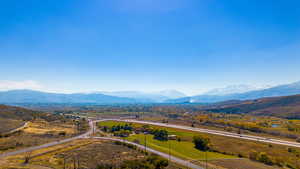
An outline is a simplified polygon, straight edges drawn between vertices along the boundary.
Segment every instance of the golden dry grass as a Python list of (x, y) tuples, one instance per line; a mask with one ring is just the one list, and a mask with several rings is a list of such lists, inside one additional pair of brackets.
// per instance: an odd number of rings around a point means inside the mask
[[(35, 120), (37, 121), (29, 122), (27, 127), (21, 131), (13, 134), (8, 137), (4, 137), (0, 138), (0, 153), (6, 152), (9, 151), (13, 151), (24, 148), (39, 145), (50, 142), (67, 138), (72, 137), (76, 134), (76, 130), (72, 125), (72, 124), (68, 122), (64, 123), (52, 122), (48, 122), (41, 120)], [(64, 135), (59, 134), (64, 132)]]
[(17, 128), (23, 125), (25, 122), (21, 120), (8, 119), (0, 118), (0, 134), (3, 133), (5, 133)]
[(40, 121), (30, 122), (29, 121), (28, 128), (27, 126), (24, 130), (25, 133), (37, 134), (41, 134), (52, 133), (66, 132), (66, 134), (75, 134), (74, 126), (70, 124), (66, 124), (62, 125), (61, 123), (54, 123), (56, 122), (50, 123), (45, 121), (39, 120)]
[[(90, 139), (81, 139), (64, 144), (51, 147), (31, 152), (31, 159), (28, 165), (23, 164), (25, 157), (27, 153), (22, 154), (14, 156), (1, 160), (0, 165), (1, 165), (0, 169), (10, 169), (8, 168), (25, 169), (34, 168), (41, 169), (59, 169), (63, 168), (64, 164), (64, 157), (68, 157), (66, 161), (66, 168), (72, 168), (73, 162), (73, 157), (80, 157), (80, 166), (83, 168), (95, 168), (96, 165), (105, 163), (120, 164), (125, 160), (141, 159), (145, 157), (145, 155), (139, 151), (127, 148), (121, 145), (117, 145), (112, 142), (108, 141), (102, 141)], [(175, 164), (171, 164), (167, 169), (174, 169), (183, 168)]]

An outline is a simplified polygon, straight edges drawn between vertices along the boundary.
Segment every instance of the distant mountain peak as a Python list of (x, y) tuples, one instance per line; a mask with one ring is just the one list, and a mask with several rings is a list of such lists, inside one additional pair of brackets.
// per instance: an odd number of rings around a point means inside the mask
[(249, 85), (239, 84), (241, 85), (231, 85), (223, 88), (219, 88), (213, 89), (209, 91), (204, 93), (203, 95), (225, 95), (232, 94), (243, 93), (251, 91), (260, 89), (260, 88)]
[(168, 89), (170, 90), (163, 90), (157, 93), (167, 97), (172, 98), (176, 99), (175, 98), (185, 97), (187, 96), (183, 93), (173, 89)]
[(162, 90), (164, 91), (153, 92), (149, 92), (131, 91), (124, 91), (106, 92), (99, 92), (106, 95), (108, 95), (122, 97), (132, 98), (134, 99), (138, 99), (149, 102), (162, 102), (169, 99), (174, 99), (179, 98), (187, 96), (186, 95), (176, 90)]
[(290, 86), (300, 88), (300, 81), (299, 81), (292, 83), (287, 86)]
[(190, 97), (180, 98), (178, 99), (168, 100), (168, 102), (173, 103), (181, 103), (185, 102), (198, 103), (207, 103), (222, 102), (230, 100), (249, 100), (269, 97), (286, 96), (295, 95), (300, 94), (300, 82), (296, 82), (294, 83), (293, 83), (282, 85), (275, 86), (271, 87), (272, 86), (255, 87), (247, 85), (234, 85), (223, 88), (217, 89), (212, 90), (203, 94)]

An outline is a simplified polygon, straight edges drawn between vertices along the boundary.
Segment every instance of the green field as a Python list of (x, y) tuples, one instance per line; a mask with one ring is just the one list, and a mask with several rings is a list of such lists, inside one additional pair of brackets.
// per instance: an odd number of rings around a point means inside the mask
[[(169, 153), (169, 147), (170, 145), (171, 154), (177, 157), (190, 160), (205, 160), (207, 156), (208, 161), (209, 160), (220, 159), (237, 158), (236, 157), (214, 152), (208, 152), (206, 153), (195, 148), (194, 149), (194, 144), (192, 143), (192, 139), (195, 134), (196, 133), (171, 128), (163, 128), (166, 129), (170, 135), (175, 135), (181, 138), (183, 140), (181, 141), (172, 140), (166, 141), (161, 141), (154, 139), (153, 140), (153, 135), (136, 134), (128, 137), (126, 139), (130, 141), (139, 140), (139, 143), (143, 145), (145, 144), (145, 138), (146, 136), (146, 141), (147, 147), (149, 147), (162, 152)], [(123, 125), (127, 123), (121, 122), (105, 121), (107, 122), (101, 122), (97, 125), (111, 127), (115, 125)], [(133, 127), (138, 127), (143, 126), (140, 124), (132, 124)], [(154, 128), (159, 128), (161, 129), (164, 127), (150, 126)]]

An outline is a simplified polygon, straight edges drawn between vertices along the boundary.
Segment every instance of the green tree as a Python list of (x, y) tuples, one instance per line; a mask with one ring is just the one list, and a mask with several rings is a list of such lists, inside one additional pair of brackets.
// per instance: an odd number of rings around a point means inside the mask
[(154, 139), (160, 140), (163, 141), (167, 141), (168, 139), (168, 131), (164, 130), (155, 130), (153, 134), (154, 134)]
[(260, 154), (259, 152), (258, 161), (259, 161), (268, 165), (273, 165), (273, 161), (271, 159), (265, 152), (261, 152)]
[(195, 148), (196, 148), (202, 151), (206, 151), (210, 149), (209, 145), (210, 143), (210, 139), (206, 137), (202, 136), (194, 136), (193, 139), (193, 143), (195, 144)]

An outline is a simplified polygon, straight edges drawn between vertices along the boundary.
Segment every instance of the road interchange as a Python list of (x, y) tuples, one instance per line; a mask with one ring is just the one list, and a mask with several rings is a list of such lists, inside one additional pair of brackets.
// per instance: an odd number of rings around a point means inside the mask
[[(86, 133), (70, 138), (41, 145), (27, 148), (6, 153), (0, 154), (0, 158), (4, 158), (9, 156), (13, 156), (19, 154), (33, 151), (65, 143), (79, 139), (95, 139), (115, 141), (125, 142), (125, 143), (134, 145), (140, 148), (144, 148), (144, 145), (142, 145), (127, 141), (122, 139), (109, 137), (93, 137), (92, 135), (94, 132), (96, 127), (95, 125), (97, 122), (110, 121), (133, 123), (152, 125), (164, 127), (173, 128), (202, 133), (212, 134), (217, 135), (234, 138), (255, 141), (259, 142), (268, 143), (282, 145), (300, 148), (300, 143), (282, 140), (270, 138), (256, 136), (241, 134), (233, 133), (222, 131), (208, 129), (198, 128), (186, 126), (172, 124), (155, 122), (135, 120), (129, 119), (100, 119), (96, 120), (89, 120), (89, 124), (90, 128)], [(147, 151), (154, 153), (163, 157), (168, 158), (173, 162), (195, 169), (203, 169), (203, 168), (192, 163), (191, 162), (180, 159), (169, 154), (163, 153), (147, 147)]]

